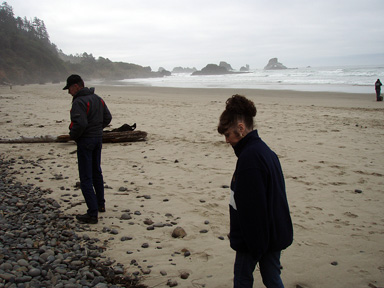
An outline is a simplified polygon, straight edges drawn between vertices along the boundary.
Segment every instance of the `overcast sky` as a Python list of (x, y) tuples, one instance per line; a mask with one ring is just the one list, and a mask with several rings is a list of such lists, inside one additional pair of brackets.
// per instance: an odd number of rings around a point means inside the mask
[[(270, 58), (276, 57), (287, 67), (317, 66), (353, 64), (384, 64), (384, 0), (231, 0), (56, 0), (8, 0), (8, 5), (12, 6), (15, 16), (31, 19), (36, 17), (44, 21), (51, 41), (66, 54), (76, 54), (86, 52), (97, 58), (100, 56), (115, 61), (121, 61), (150, 67), (156, 71), (160, 66), (170, 70), (177, 66), (202, 68), (210, 63), (228, 62), (235, 70), (247, 64), (256, 69), (264, 67)], [(377, 54), (367, 58), (368, 54)]]

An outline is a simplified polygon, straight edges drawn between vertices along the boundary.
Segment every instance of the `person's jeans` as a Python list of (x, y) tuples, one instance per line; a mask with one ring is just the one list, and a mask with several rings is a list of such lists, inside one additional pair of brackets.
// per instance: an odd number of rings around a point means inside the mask
[(81, 190), (88, 208), (87, 213), (91, 216), (98, 217), (98, 206), (105, 206), (104, 191), (104, 185), (101, 167), (101, 161), (102, 139), (100, 136), (95, 138), (80, 138), (77, 142), (77, 151), (79, 175), (81, 184)]
[[(269, 288), (273, 287), (283, 288), (284, 286), (280, 277), (281, 271), (280, 260), (281, 250), (276, 252), (269, 252), (263, 255), (259, 261), (260, 271), (264, 285)], [(240, 252), (236, 252), (236, 256), (234, 268), (234, 288), (252, 288), (254, 280), (253, 273), (258, 262), (248, 253)]]

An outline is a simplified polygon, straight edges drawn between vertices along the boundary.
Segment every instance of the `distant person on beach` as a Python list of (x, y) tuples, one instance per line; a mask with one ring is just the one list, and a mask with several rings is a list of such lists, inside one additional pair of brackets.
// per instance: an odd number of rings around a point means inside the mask
[(243, 96), (235, 95), (226, 101), (226, 107), (220, 117), (218, 132), (225, 136), (226, 142), (232, 146), (238, 159), (231, 183), (230, 206), (230, 245), (236, 252), (234, 267), (234, 288), (253, 288), (253, 273), (258, 262), (263, 283), (267, 287), (284, 287), (280, 276), (281, 272), (280, 257), (281, 251), (291, 245), (293, 241), (293, 228), (286, 194), (284, 177), (278, 156), (262, 141), (254, 127), (254, 117), (256, 113), (256, 108), (253, 102)]
[(78, 167), (82, 193), (88, 208), (87, 212), (83, 215), (77, 215), (76, 217), (79, 222), (84, 223), (94, 224), (98, 223), (98, 212), (105, 212), (104, 184), (101, 166), (102, 136), (103, 130), (112, 120), (111, 114), (103, 99), (94, 93), (94, 88), (90, 88), (84, 87), (84, 83), (82, 79), (79, 75), (72, 75), (67, 78), (66, 86), (63, 89), (73, 96), (70, 114), (71, 123), (69, 127), (70, 131), (70, 138), (76, 141), (77, 145), (77, 151)]
[(376, 90), (377, 101), (381, 101), (384, 99), (380, 96), (381, 92), (381, 88), (382, 84), (380, 80), (381, 79), (377, 79), (377, 81), (375, 83), (375, 92)]

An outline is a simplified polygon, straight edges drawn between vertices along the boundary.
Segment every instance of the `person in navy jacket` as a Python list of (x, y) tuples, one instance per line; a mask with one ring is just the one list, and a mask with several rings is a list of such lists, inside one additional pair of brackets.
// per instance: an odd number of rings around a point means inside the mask
[(71, 123), (69, 127), (70, 131), (70, 138), (77, 143), (77, 149), (78, 167), (82, 193), (88, 208), (87, 213), (75, 216), (77, 220), (82, 223), (94, 224), (98, 223), (98, 212), (105, 212), (104, 183), (101, 167), (102, 137), (104, 128), (111, 123), (112, 116), (106, 104), (103, 99), (94, 93), (94, 88), (90, 88), (84, 87), (84, 82), (79, 75), (73, 74), (67, 78), (67, 82), (63, 90), (67, 90), (72, 97), (72, 105), (70, 113)]
[(238, 159), (231, 183), (230, 207), (230, 247), (236, 251), (236, 257), (234, 267), (234, 288), (253, 287), (253, 273), (257, 263), (259, 263), (262, 280), (266, 287), (284, 287), (280, 276), (281, 272), (280, 258), (281, 252), (293, 243), (293, 228), (286, 193), (284, 177), (278, 156), (262, 141), (254, 127), (254, 117), (256, 113), (256, 107), (252, 101), (241, 95), (234, 95), (226, 101), (226, 107), (220, 117), (218, 132), (225, 136), (226, 142), (231, 144)]

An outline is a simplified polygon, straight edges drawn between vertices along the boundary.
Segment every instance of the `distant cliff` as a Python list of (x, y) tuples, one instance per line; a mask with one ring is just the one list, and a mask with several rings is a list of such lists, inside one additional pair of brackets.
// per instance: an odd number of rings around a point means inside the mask
[(65, 81), (69, 74), (75, 73), (80, 75), (85, 79), (103, 79), (114, 80), (132, 78), (163, 77), (166, 73), (162, 72), (153, 72), (150, 67), (144, 67), (134, 64), (119, 62), (113, 62), (102, 57), (96, 59), (90, 54), (84, 53), (80, 55), (66, 55), (56, 47), (56, 45), (50, 42), (48, 32), (43, 21), (35, 17), (32, 21), (25, 18), (15, 17), (12, 7), (7, 4), (7, 1), (0, 5), (0, 33), (1, 37), (0, 50), (0, 84), (20, 84), (45, 83)]
[(270, 59), (268, 63), (264, 68), (264, 70), (278, 70), (287, 69), (287, 67), (282, 64), (283, 63), (278, 62), (278, 58), (274, 58)]
[(72, 74), (78, 74), (82, 76), (86, 79), (93, 79), (116, 80), (140, 78), (153, 78), (167, 76), (167, 71), (152, 71), (151, 67), (144, 67), (133, 63), (117, 62), (113, 62), (107, 58), (99, 57), (98, 59), (94, 58), (92, 54), (83, 53), (83, 54), (74, 56), (72, 55), (66, 55), (59, 51), (60, 58), (64, 60), (68, 71)]

